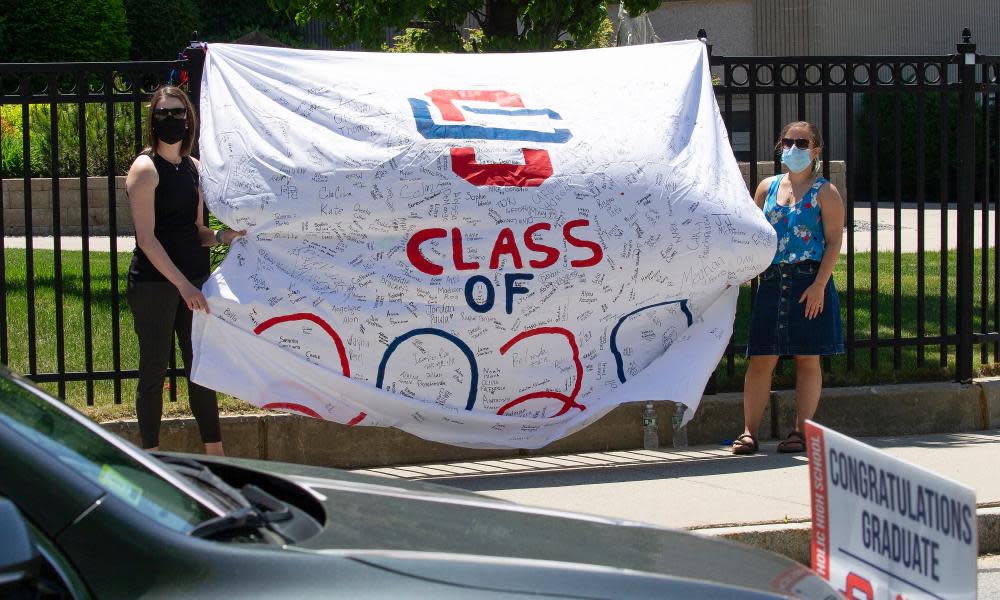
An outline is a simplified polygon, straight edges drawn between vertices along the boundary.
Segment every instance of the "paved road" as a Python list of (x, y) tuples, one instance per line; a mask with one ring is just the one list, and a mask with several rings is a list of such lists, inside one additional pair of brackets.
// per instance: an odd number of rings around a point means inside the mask
[[(536, 456), (512, 459), (376, 469), (366, 471), (392, 477), (428, 480), (526, 504), (570, 510), (682, 528), (698, 528), (734, 524), (758, 524), (808, 521), (811, 513), (808, 491), (808, 464), (805, 455), (784, 455), (775, 453), (776, 442), (764, 442), (763, 453), (751, 456), (733, 456), (725, 446), (700, 446), (681, 451), (669, 450), (590, 453), (558, 456)], [(893, 455), (973, 487), (980, 505), (1000, 506), (1000, 478), (995, 474), (1000, 454), (1000, 429), (978, 432), (898, 437), (866, 438), (862, 440)]]
[[(430, 481), (525, 504), (574, 511), (716, 533), (721, 526), (754, 525), (761, 531), (788, 523), (807, 524), (810, 517), (808, 464), (804, 455), (776, 455), (774, 442), (763, 444), (764, 453), (752, 456), (734, 457), (726, 448), (707, 446), (678, 450), (604, 452), (370, 469), (363, 471), (387, 477)], [(1000, 429), (970, 433), (868, 438), (861, 440), (897, 457), (973, 487), (982, 512), (1000, 511), (1000, 478), (996, 474), (1000, 456)], [(979, 598), (1000, 598), (1000, 556), (979, 558)]]
[[(916, 253), (918, 246), (918, 218), (916, 209), (902, 209), (899, 227), (901, 234), (901, 251), (905, 253)], [(894, 236), (895, 224), (893, 208), (879, 207), (877, 217), (877, 245), (880, 250), (891, 252), (894, 248)], [(928, 251), (940, 250), (942, 246), (942, 211), (932, 208), (925, 211), (924, 233), (925, 247)], [(872, 247), (871, 230), (871, 213), (868, 207), (855, 208), (855, 252), (866, 252)], [(947, 221), (947, 248), (957, 247), (956, 210), (948, 210)], [(92, 236), (89, 244), (93, 251), (108, 251), (110, 246), (108, 236)], [(975, 245), (981, 247), (983, 211), (977, 210), (975, 214)], [(63, 236), (63, 248), (67, 250), (79, 250), (81, 245), (80, 236)], [(6, 236), (3, 241), (6, 247), (21, 248), (25, 247), (25, 238), (21, 236)], [(53, 247), (53, 237), (38, 236), (33, 239), (34, 248), (49, 249)], [(131, 251), (135, 244), (133, 236), (118, 237), (118, 251)], [(989, 233), (994, 238), (995, 210), (988, 214)], [(846, 239), (842, 252), (847, 253)]]

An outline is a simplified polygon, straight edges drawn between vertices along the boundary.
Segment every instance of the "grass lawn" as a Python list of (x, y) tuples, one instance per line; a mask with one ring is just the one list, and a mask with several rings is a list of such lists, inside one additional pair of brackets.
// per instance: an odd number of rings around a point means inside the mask
[[(945, 349), (943, 366), (940, 345), (931, 345), (923, 347), (923, 362), (919, 360), (919, 348), (914, 346), (876, 349), (876, 367), (872, 368), (872, 349), (857, 348), (852, 366), (845, 355), (831, 357), (825, 376), (825, 386), (839, 386), (949, 380), (955, 375), (954, 348)], [(900, 258), (899, 305), (899, 333), (896, 334), (894, 256), (892, 252), (879, 252), (877, 256), (877, 335), (878, 339), (915, 338), (920, 332), (918, 322), (918, 264), (917, 254), (903, 254)], [(854, 260), (854, 306), (855, 340), (872, 340), (872, 253), (857, 253)], [(941, 252), (926, 252), (924, 261), (923, 294), (924, 302), (923, 336), (942, 336), (941, 307)], [(741, 391), (746, 359), (738, 352), (730, 366), (725, 357), (715, 373), (719, 391)], [(955, 335), (956, 269), (956, 252), (951, 250), (948, 255), (945, 335)], [(834, 271), (834, 281), (839, 294), (846, 342), (849, 323), (848, 307), (847, 262), (843, 256)], [(749, 330), (750, 297), (749, 286), (745, 286), (740, 295), (734, 335), (737, 344), (745, 344)], [(976, 332), (983, 331), (981, 314), (982, 252), (977, 250), (975, 254), (973, 327)], [(973, 370), (975, 375), (992, 375), (998, 372), (994, 344), (987, 344), (987, 360), (982, 360), (980, 346), (975, 347)], [(988, 253), (987, 331), (995, 331), (993, 278), (996, 272), (992, 250)], [(774, 389), (794, 388), (794, 367), (789, 363), (781, 362), (774, 381)]]
[[(36, 249), (33, 253), (35, 289), (35, 328), (37, 373), (57, 372), (56, 313), (54, 251)], [(25, 249), (5, 249), (8, 364), (16, 373), (29, 372)], [(85, 363), (83, 252), (63, 251), (62, 256), (64, 351), (66, 371), (85, 371)], [(98, 371), (113, 370), (112, 294), (115, 285), (111, 275), (111, 259), (109, 253), (91, 253), (90, 264), (92, 331), (91, 345), (94, 369)], [(65, 398), (69, 403), (97, 420), (106, 420), (134, 416), (135, 379), (123, 379), (122, 384), (122, 404), (114, 405), (114, 387), (111, 381), (94, 382), (94, 405), (87, 406), (86, 384), (82, 382), (67, 382)], [(118, 273), (117, 284), (120, 301), (120, 365), (125, 370), (138, 369), (138, 344), (133, 328), (132, 315), (127, 306), (125, 278), (132, 254), (127, 252), (118, 254)], [(186, 381), (181, 377), (177, 382), (179, 402), (169, 402), (165, 391), (164, 415), (170, 416), (190, 414), (186, 401)], [(220, 395), (220, 409), (230, 413), (258, 411), (255, 407), (231, 397)], [(40, 386), (55, 395), (59, 391), (56, 383), (45, 383)], [(182, 364), (178, 352), (177, 365)]]
[[(125, 300), (125, 278), (132, 253), (119, 253), (117, 282), (112, 279), (110, 254), (92, 252), (90, 262), (93, 363), (95, 370), (113, 370), (112, 291), (117, 284), (120, 300), (121, 369), (138, 369), (138, 353), (131, 315)], [(925, 347), (923, 365), (919, 364), (917, 346), (899, 347), (899, 369), (894, 366), (894, 348), (878, 349), (878, 368), (871, 369), (871, 350), (857, 349), (853, 368), (849, 367), (846, 355), (833, 358), (825, 378), (828, 386), (952, 379), (954, 368), (954, 353), (946, 354), (947, 366), (941, 366), (940, 346)], [(28, 332), (25, 249), (5, 249), (8, 364), (15, 372), (28, 373)], [(34, 259), (37, 372), (57, 372), (54, 252), (36, 249)], [(64, 342), (65, 370), (85, 371), (85, 353), (82, 252), (64, 251), (62, 255)], [(95, 382), (94, 405), (87, 406), (85, 382), (67, 382), (65, 399), (99, 421), (132, 416), (135, 379), (122, 380), (122, 404), (113, 404), (113, 382)], [(900, 332), (903, 339), (918, 335), (917, 255), (907, 254), (901, 256), (900, 303)], [(855, 255), (854, 315), (857, 340), (869, 339), (872, 318), (871, 254)], [(878, 253), (878, 337), (895, 338), (893, 253)], [(935, 336), (941, 333), (940, 312), (941, 253), (929, 252), (925, 255), (924, 297), (925, 301), (924, 335)], [(718, 391), (740, 391), (746, 359), (737, 354), (730, 367), (725, 358), (716, 373)], [(737, 344), (746, 343), (750, 308), (749, 285), (743, 288), (738, 307), (735, 338)], [(954, 333), (955, 252), (948, 253), (948, 280), (947, 333)], [(840, 295), (844, 327), (848, 327), (846, 259), (841, 259), (833, 276)], [(189, 414), (184, 379), (177, 381), (179, 402), (165, 402), (165, 415)], [(974, 328), (980, 332), (981, 253), (976, 251)], [(975, 354), (976, 374), (997, 373), (995, 349), (990, 344), (988, 360), (982, 364), (979, 350)], [(229, 414), (258, 410), (237, 399), (221, 396), (221, 409)], [(775, 378), (775, 389), (793, 386), (795, 370), (783, 366)], [(989, 330), (994, 331), (992, 280), (995, 270), (991, 252), (988, 276)], [(57, 384), (42, 384), (49, 392), (57, 393)]]

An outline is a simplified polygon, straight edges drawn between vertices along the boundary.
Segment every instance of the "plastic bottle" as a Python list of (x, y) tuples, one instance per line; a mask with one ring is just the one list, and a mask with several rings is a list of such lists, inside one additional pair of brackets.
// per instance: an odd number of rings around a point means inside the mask
[(686, 426), (681, 426), (686, 407), (683, 403), (676, 403), (674, 414), (672, 415), (673, 433), (673, 448), (686, 448), (688, 444)]
[(643, 448), (649, 450), (654, 450), (659, 448), (659, 440), (657, 426), (656, 412), (652, 402), (647, 402), (644, 409), (642, 422), (643, 424)]

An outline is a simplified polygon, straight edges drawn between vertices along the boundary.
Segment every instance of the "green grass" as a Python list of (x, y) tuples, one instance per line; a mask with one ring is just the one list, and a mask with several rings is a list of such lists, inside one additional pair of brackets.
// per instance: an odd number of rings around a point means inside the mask
[[(877, 367), (872, 369), (872, 349), (857, 348), (852, 366), (845, 355), (831, 357), (824, 385), (837, 386), (944, 380), (953, 378), (955, 369), (954, 348), (947, 349), (944, 356), (947, 364), (942, 367), (940, 345), (923, 347), (923, 362), (919, 360), (918, 346), (906, 346), (898, 349), (898, 369), (896, 351), (893, 347), (876, 349)], [(879, 252), (877, 258), (877, 338), (882, 339), (900, 337), (904, 339), (917, 337), (920, 332), (918, 321), (918, 262), (916, 254), (903, 254), (900, 258), (900, 325), (898, 337), (895, 329), (894, 256), (892, 252)], [(872, 306), (872, 255), (868, 253), (855, 254), (854, 306), (855, 340), (871, 340)], [(923, 336), (942, 336), (941, 309), (941, 252), (926, 252), (924, 260), (924, 303)], [(955, 250), (947, 254), (947, 296), (945, 335), (955, 335), (956, 272), (957, 260)], [(731, 371), (724, 359), (716, 373), (718, 390), (723, 391), (741, 391), (746, 359), (737, 354)], [(842, 258), (835, 269), (834, 281), (839, 294), (846, 341), (849, 322), (847, 299), (847, 258)], [(983, 331), (981, 315), (982, 251), (975, 251), (973, 331)], [(746, 287), (740, 296), (735, 329), (736, 343), (744, 343), (748, 336), (750, 300)], [(997, 326), (993, 319), (993, 279), (996, 271), (992, 249), (988, 254), (987, 331), (997, 331)], [(976, 375), (989, 375), (996, 372), (994, 345), (989, 343), (986, 362), (981, 360), (980, 346), (976, 346), (973, 369)], [(774, 389), (794, 388), (794, 367), (783, 362), (775, 376)]]
[[(90, 264), (93, 368), (98, 371), (113, 371), (113, 347), (112, 314), (113, 291), (116, 286), (119, 294), (120, 364), (123, 370), (138, 369), (138, 345), (126, 299), (125, 277), (131, 258), (131, 251), (118, 254), (117, 266), (118, 278), (112, 279), (110, 253), (91, 253)], [(58, 370), (54, 251), (34, 250), (33, 257), (36, 357), (36, 372), (53, 373)], [(28, 321), (26, 279), (26, 250), (5, 248), (8, 366), (17, 373), (29, 373)], [(62, 295), (65, 371), (85, 371), (84, 299), (83, 252), (63, 251), (62, 256)], [(121, 381), (123, 404), (114, 405), (114, 384), (110, 381), (94, 382), (94, 405), (87, 406), (87, 388), (84, 382), (66, 382), (65, 398), (68, 402), (99, 421), (134, 416), (133, 400), (136, 382), (133, 378)], [(186, 382), (181, 378), (177, 381), (179, 402), (165, 402), (164, 415), (190, 414), (186, 402)], [(226, 396), (220, 396), (220, 407), (227, 412), (245, 412), (257, 409), (248, 404)], [(58, 384), (46, 383), (40, 386), (54, 394), (58, 394)]]
[[(120, 363), (123, 370), (138, 368), (138, 350), (130, 313), (125, 298), (125, 278), (132, 253), (119, 253), (116, 278), (112, 279), (110, 254), (92, 252), (90, 263), (93, 365), (96, 370), (113, 370), (112, 291), (117, 285), (120, 301)], [(849, 367), (846, 355), (832, 358), (825, 384), (834, 386), (952, 379), (954, 371), (954, 355), (946, 354), (947, 366), (941, 367), (939, 345), (925, 347), (923, 365), (919, 364), (916, 346), (900, 348), (900, 368), (894, 367), (894, 350), (886, 347), (878, 351), (878, 369), (870, 367), (870, 349), (858, 349), (853, 367)], [(35, 328), (37, 373), (57, 372), (55, 275), (53, 251), (37, 250), (33, 252), (35, 291)], [(25, 249), (5, 249), (8, 364), (16, 372), (28, 373), (28, 332)], [(62, 254), (63, 315), (66, 371), (85, 371), (83, 253), (65, 250)], [(100, 420), (132, 416), (135, 380), (122, 380), (122, 404), (114, 405), (112, 381), (94, 383), (95, 405), (87, 407), (85, 382), (67, 382), (65, 396), (68, 402)], [(901, 334), (904, 338), (917, 336), (917, 255), (907, 254), (901, 256)], [(855, 257), (855, 307), (856, 339), (869, 339), (871, 316), (871, 255), (866, 253)], [(878, 253), (878, 337), (894, 338), (893, 254)], [(927, 252), (925, 256), (925, 336), (940, 335), (940, 253)], [(716, 372), (718, 391), (740, 391), (746, 360), (736, 356), (731, 374), (725, 359)], [(750, 309), (749, 286), (744, 286), (737, 309), (735, 342), (746, 343)], [(955, 332), (955, 252), (948, 253), (948, 280), (947, 333)], [(841, 296), (842, 317), (847, 328), (847, 301), (846, 259), (840, 260), (833, 278)], [(980, 332), (980, 285), (982, 274), (981, 253), (976, 251), (974, 329)], [(165, 402), (165, 415), (188, 414), (184, 380), (178, 380), (178, 403)], [(977, 346), (974, 369), (978, 375), (996, 373), (994, 348), (990, 344), (988, 360), (983, 363)], [(227, 412), (248, 412), (256, 409), (234, 398), (220, 397), (221, 408)], [(775, 377), (775, 389), (794, 385), (794, 369), (785, 367)], [(992, 316), (992, 278), (996, 269), (990, 253), (988, 304)], [(49, 392), (58, 393), (57, 384), (42, 384)], [(987, 330), (997, 330), (990, 315)]]

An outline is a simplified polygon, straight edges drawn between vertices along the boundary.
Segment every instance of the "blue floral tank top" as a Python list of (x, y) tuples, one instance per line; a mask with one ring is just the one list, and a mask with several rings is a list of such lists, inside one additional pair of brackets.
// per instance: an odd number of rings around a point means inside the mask
[(819, 190), (828, 180), (820, 176), (800, 201), (790, 207), (777, 204), (777, 193), (780, 181), (784, 175), (775, 177), (769, 189), (764, 208), (765, 216), (775, 229), (778, 241), (776, 254), (771, 264), (788, 263), (795, 263), (807, 260), (820, 261), (824, 253), (825, 239), (819, 203), (817, 195)]

